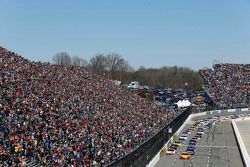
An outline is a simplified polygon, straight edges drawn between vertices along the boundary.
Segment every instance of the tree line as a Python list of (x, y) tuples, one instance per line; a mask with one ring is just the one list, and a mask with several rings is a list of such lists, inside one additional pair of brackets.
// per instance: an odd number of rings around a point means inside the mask
[(53, 63), (61, 65), (72, 66), (78, 66), (83, 67), (92, 72), (106, 77), (113, 80), (119, 80), (123, 82), (121, 83), (127, 84), (133, 81), (139, 81), (140, 85), (145, 85), (153, 87), (160, 87), (164, 88), (168, 87), (173, 88), (199, 89), (200, 89), (203, 81), (198, 72), (191, 69), (187, 67), (176, 67), (178, 66), (168, 67), (166, 66), (158, 68), (146, 68), (142, 66), (136, 70), (118, 53), (113, 53), (106, 55), (102, 54), (98, 54), (92, 57), (91, 57), (89, 61), (77, 56), (71, 56), (66, 52), (61, 52), (56, 54), (52, 57)]

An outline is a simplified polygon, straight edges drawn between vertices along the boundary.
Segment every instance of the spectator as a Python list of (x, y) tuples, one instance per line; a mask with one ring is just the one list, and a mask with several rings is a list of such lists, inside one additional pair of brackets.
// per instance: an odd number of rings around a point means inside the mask
[(41, 165), (48, 166), (64, 166), (65, 164), (81, 166), (106, 166), (120, 158), (130, 153), (148, 139), (161, 129), (172, 116), (166, 110), (160, 109), (154, 104), (114, 84), (113, 82), (89, 72), (85, 69), (80, 67), (68, 67), (61, 65), (53, 65), (48, 63), (34, 62), (29, 61), (14, 53), (0, 47), (0, 122), (0, 163), (6, 166), (14, 164), (21, 166), (26, 165), (25, 160), (37, 160)]
[(205, 89), (210, 95), (214, 101), (215, 102), (219, 104), (219, 106), (227, 108), (248, 107), (250, 103), (249, 95), (250, 91), (250, 64), (215, 64), (214, 66), (214, 70), (210, 69), (202, 70), (200, 72), (207, 84), (206, 83)]

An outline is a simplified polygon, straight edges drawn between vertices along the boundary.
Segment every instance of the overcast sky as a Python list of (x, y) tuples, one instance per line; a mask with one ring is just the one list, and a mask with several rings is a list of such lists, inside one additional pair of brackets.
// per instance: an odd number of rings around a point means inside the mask
[(186, 66), (196, 70), (205, 67), (211, 67), (214, 62), (245, 63), (250, 63), (250, 0), (70, 0), (1, 0), (0, 5), (0, 45), (18, 53), (31, 60), (51, 62), (54, 54), (58, 52), (65, 51), (74, 56), (79, 56), (87, 60), (99, 53), (107, 54), (115, 52), (120, 54), (136, 69), (142, 65), (146, 67), (176, 66)]

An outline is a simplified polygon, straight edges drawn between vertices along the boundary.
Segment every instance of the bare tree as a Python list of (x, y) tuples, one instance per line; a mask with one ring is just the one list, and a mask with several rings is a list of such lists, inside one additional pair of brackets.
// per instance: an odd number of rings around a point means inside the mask
[(52, 57), (52, 61), (53, 60), (55, 64), (57, 64), (69, 66), (71, 65), (71, 59), (70, 55), (66, 52), (61, 52), (56, 54)]
[(55, 54), (52, 58), (53, 62), (56, 64), (60, 64), (61, 60), (60, 55), (59, 54)]
[(72, 65), (74, 66), (87, 67), (88, 63), (87, 61), (77, 56), (74, 56), (70, 59), (72, 59)]
[(132, 66), (128, 63), (129, 62), (123, 59), (121, 59), (119, 63), (119, 65), (117, 69), (117, 71), (128, 72), (134, 72), (134, 70)]
[(127, 78), (128, 78), (128, 74), (134, 72), (134, 70), (132, 66), (130, 65), (129, 64), (127, 61), (122, 58), (122, 60), (121, 58), (117, 64), (117, 68), (113, 71), (112, 75), (112, 79), (116, 79), (121, 81)]
[(116, 71), (118, 61), (120, 61), (121, 57), (120, 55), (113, 53), (106, 56), (107, 64), (107, 68), (109, 72), (110, 70), (110, 73), (113, 73), (111, 72)]
[(99, 54), (95, 56), (90, 59), (90, 67), (92, 71), (92, 72), (96, 73), (100, 75), (104, 75), (106, 71), (107, 63), (106, 58), (103, 54)]
[(113, 53), (106, 56), (107, 65), (107, 69), (109, 72), (112, 78), (114, 77), (114, 73), (120, 71), (125, 71), (126, 66), (127, 62), (122, 58), (122, 56), (116, 53)]

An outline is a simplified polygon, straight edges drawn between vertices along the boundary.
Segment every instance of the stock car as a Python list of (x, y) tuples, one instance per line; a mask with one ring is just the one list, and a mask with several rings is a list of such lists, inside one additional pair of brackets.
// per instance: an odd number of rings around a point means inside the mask
[(179, 140), (183, 141), (188, 139), (188, 134), (184, 133), (179, 137)]
[(196, 129), (192, 128), (188, 128), (187, 130), (191, 132), (191, 133)]
[(210, 124), (207, 125), (200, 128), (198, 128), (198, 131), (204, 132), (204, 131), (208, 130), (208, 127), (206, 127)]
[(202, 138), (202, 134), (197, 133), (194, 137), (198, 137), (200, 140)]
[(178, 147), (177, 145), (173, 144), (170, 145), (172, 146), (168, 147), (177, 151)]
[(190, 160), (190, 154), (187, 152), (182, 152), (180, 156), (180, 160)]
[(196, 128), (197, 127), (193, 125), (193, 127), (192, 125), (189, 129), (193, 130), (193, 132)]
[(199, 126), (204, 126), (208, 123), (207, 120), (201, 120), (199, 124)]
[(237, 115), (231, 115), (231, 119), (238, 119), (240, 117)]
[(177, 147), (181, 147), (181, 142), (179, 141), (176, 141), (172, 144), (179, 146)]
[(192, 132), (192, 130), (188, 129), (183, 133), (186, 133), (190, 135)]
[(170, 148), (167, 149), (166, 154), (169, 155), (173, 155), (177, 153), (177, 149), (175, 149), (170, 147)]
[(194, 155), (195, 153), (195, 151), (196, 147), (189, 145), (187, 148), (186, 152), (190, 154), (190, 155)]
[(212, 118), (214, 121), (219, 120), (219, 117), (217, 116), (215, 116)]
[(204, 130), (201, 130), (201, 129), (197, 131), (197, 134), (204, 134)]
[[(206, 131), (209, 129), (209, 125), (205, 126), (204, 125), (203, 130)], [(212, 125), (214, 125), (213, 123)], [(210, 127), (211, 127), (211, 126), (210, 125)]]
[(200, 139), (199, 137), (195, 136), (191, 139), (193, 140), (197, 143)]
[(197, 145), (197, 141), (190, 141), (188, 145), (191, 146), (196, 147)]

